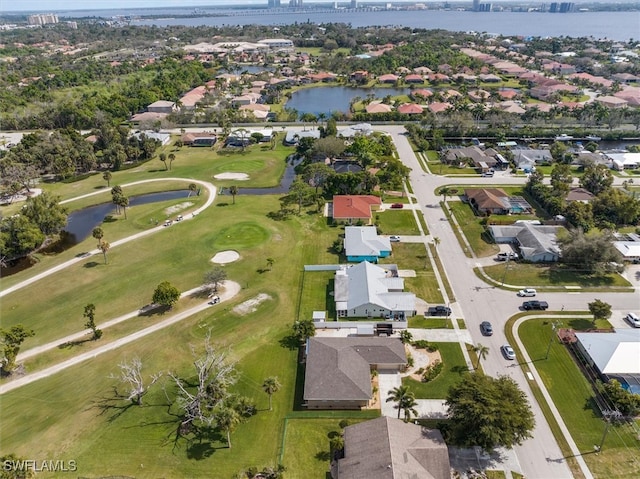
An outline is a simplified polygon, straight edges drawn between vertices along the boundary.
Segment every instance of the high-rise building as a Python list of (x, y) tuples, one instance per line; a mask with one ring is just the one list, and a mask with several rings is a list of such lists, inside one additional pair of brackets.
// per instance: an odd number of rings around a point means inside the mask
[(289, 2), (289, 6), (292, 7), (302, 7), (303, 5), (303, 0), (290, 0)]
[(281, 1), (279, 0), (268, 0), (268, 8), (280, 8), (281, 4)]
[(54, 14), (50, 13), (51, 14), (40, 14), (30, 15), (27, 19), (29, 25), (37, 25), (54, 24), (58, 23), (58, 16)]
[(353, 9), (358, 8), (358, 0), (351, 0), (350, 8), (351, 7)]

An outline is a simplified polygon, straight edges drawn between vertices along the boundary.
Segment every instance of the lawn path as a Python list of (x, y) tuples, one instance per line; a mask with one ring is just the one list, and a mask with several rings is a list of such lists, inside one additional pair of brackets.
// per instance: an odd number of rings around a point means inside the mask
[[(86, 256), (82, 257), (76, 257), (57, 266), (51, 268), (39, 274), (25, 280), (9, 288), (0, 291), (0, 298), (36, 282), (48, 276), (79, 262), (86, 260)], [(204, 205), (194, 211), (192, 215), (185, 217), (183, 221), (191, 219), (196, 215), (210, 206), (215, 201), (216, 191), (216, 187), (212, 184), (208, 182), (198, 180), (181, 178), (164, 178), (160, 179), (151, 179), (138, 181), (122, 185), (123, 187), (152, 182), (161, 181), (189, 181), (206, 187), (209, 191), (209, 197)], [(161, 225), (116, 241), (110, 244), (111, 248), (127, 243), (157, 232), (163, 230), (165, 227)], [(96, 195), (103, 194), (110, 190), (101, 190), (73, 198), (68, 200), (62, 201), (61, 204)], [(90, 250), (89, 255), (94, 255), (102, 252), (99, 249)]]
[[(150, 334), (170, 326), (210, 307), (214, 308), (218, 305), (210, 306), (207, 300), (201, 304), (188, 309), (151, 326), (109, 343), (95, 349), (79, 355), (63, 362), (40, 371), (20, 377), (1, 386), (0, 387), (0, 395), (36, 381), (40, 379), (48, 377), (68, 368), (130, 343)], [(239, 293), (241, 289), (240, 284), (228, 280), (223, 283), (225, 290), (219, 294), (220, 300), (219, 304), (232, 298)], [(60, 345), (60, 340), (55, 343)]]

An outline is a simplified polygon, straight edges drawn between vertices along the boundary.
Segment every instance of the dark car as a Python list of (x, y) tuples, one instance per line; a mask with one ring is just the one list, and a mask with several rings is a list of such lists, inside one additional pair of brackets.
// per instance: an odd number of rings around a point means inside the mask
[(485, 336), (491, 336), (493, 333), (493, 329), (491, 323), (487, 321), (483, 321), (480, 325), (480, 329), (482, 334)]
[(442, 305), (438, 305), (440, 306), (429, 307), (427, 313), (428, 316), (449, 316), (451, 313), (451, 309), (448, 307)]
[(401, 209), (405, 206), (401, 203), (393, 203), (391, 206), (391, 208), (396, 209)]
[(549, 306), (547, 302), (543, 301), (531, 300), (533, 301), (527, 301), (522, 304), (522, 308), (525, 310), (544, 310), (548, 309)]

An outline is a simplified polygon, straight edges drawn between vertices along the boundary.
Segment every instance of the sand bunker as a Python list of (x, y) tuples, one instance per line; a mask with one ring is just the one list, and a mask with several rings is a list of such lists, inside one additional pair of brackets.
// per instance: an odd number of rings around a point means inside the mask
[(267, 294), (261, 293), (256, 296), (240, 304), (233, 308), (233, 312), (240, 315), (245, 315), (256, 311), (258, 306), (263, 302), (272, 298)]
[(165, 213), (170, 215), (184, 210), (188, 208), (194, 204), (195, 203), (189, 202), (185, 202), (169, 207), (165, 209)]
[(241, 181), (248, 180), (250, 176), (244, 173), (223, 172), (225, 173), (221, 173), (214, 176), (215, 179), (224, 180), (237, 180)]
[(211, 260), (211, 262), (219, 264), (225, 264), (237, 261), (240, 257), (239, 253), (235, 251), (231, 250), (223, 251), (217, 253)]

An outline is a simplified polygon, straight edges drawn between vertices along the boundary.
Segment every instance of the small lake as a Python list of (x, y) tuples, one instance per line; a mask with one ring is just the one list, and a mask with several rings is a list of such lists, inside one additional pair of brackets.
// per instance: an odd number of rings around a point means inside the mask
[(252, 65), (236, 64), (240, 72), (245, 72), (251, 74), (257, 74), (263, 72), (272, 72), (276, 69), (272, 66)]
[(410, 92), (410, 88), (369, 88), (338, 86), (332, 87), (328, 86), (326, 87), (316, 87), (299, 90), (293, 93), (291, 99), (284, 105), (288, 108), (294, 108), (301, 113), (310, 113), (317, 114), (322, 113), (329, 115), (335, 111), (348, 113), (351, 99), (358, 96), (363, 99), (372, 93), (376, 98), (381, 99), (388, 95), (395, 96), (407, 94)]
[[(294, 160), (291, 156), (287, 158), (287, 164), (283, 175), (280, 182), (279, 186), (267, 188), (249, 188), (239, 187), (239, 194), (252, 195), (267, 195), (288, 193), (290, 187), (296, 176), (296, 172), (295, 170), (296, 166), (300, 164), (302, 160)], [(225, 189), (224, 194), (228, 194), (228, 190)]]
[[(91, 235), (93, 229), (103, 223), (105, 217), (115, 212), (115, 205), (110, 202), (84, 208), (73, 212), (69, 214), (67, 224), (64, 229), (68, 235), (67, 239), (67, 243), (71, 245), (79, 243)], [(153, 193), (129, 197), (129, 207), (157, 202), (182, 198), (187, 199), (190, 192), (193, 197), (194, 193), (187, 190), (175, 190), (172, 191)], [(166, 218), (158, 218), (159, 221), (164, 221)]]

